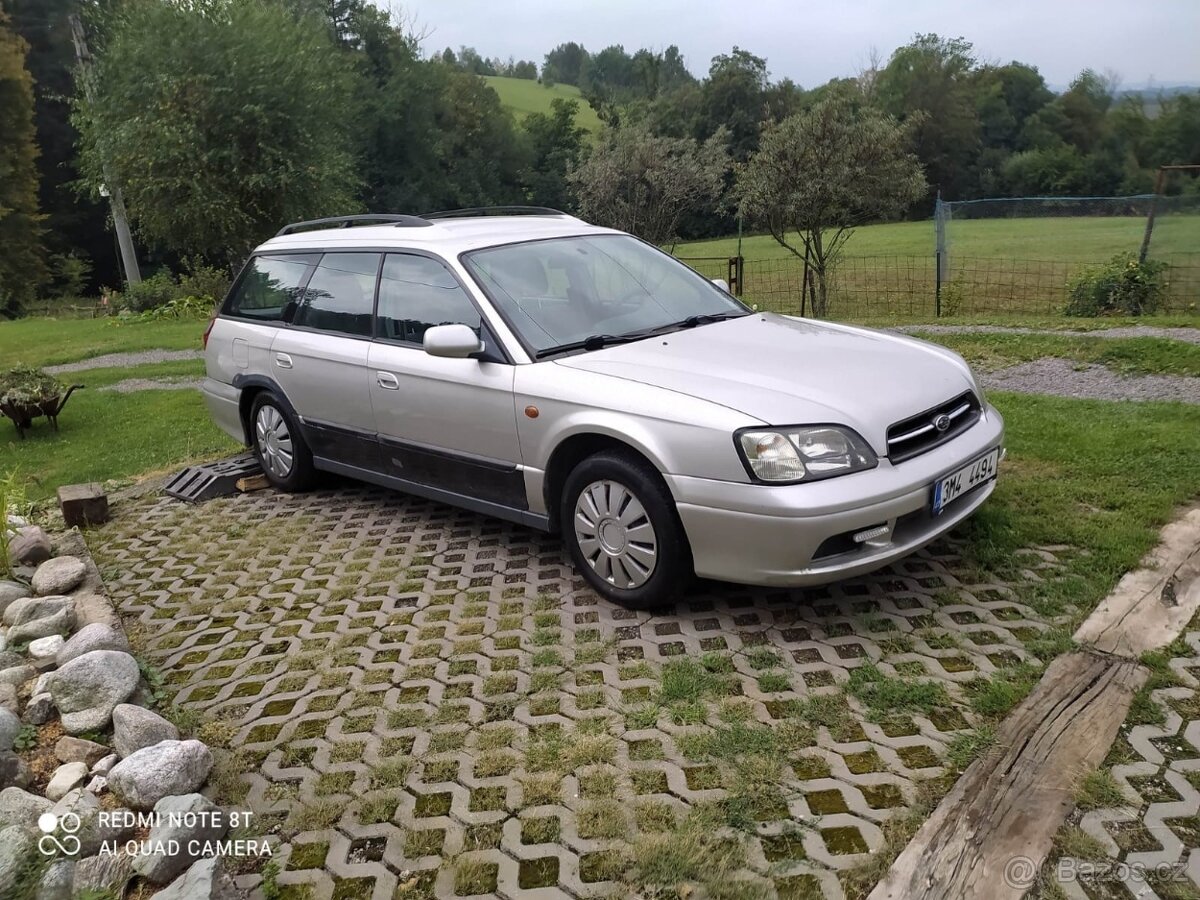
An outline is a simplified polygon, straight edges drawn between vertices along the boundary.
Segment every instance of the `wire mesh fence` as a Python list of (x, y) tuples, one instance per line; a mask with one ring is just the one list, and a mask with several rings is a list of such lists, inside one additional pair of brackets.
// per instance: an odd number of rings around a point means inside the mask
[[(1102, 198), (1026, 198), (938, 203), (929, 255), (841, 256), (827, 275), (825, 316), (837, 319), (1031, 315), (1061, 315), (1069, 300), (1069, 283), (1084, 269), (1107, 261), (1120, 254), (1164, 262), (1165, 306), (1164, 313), (1200, 314), (1200, 191), (1182, 194)], [(814, 315), (814, 299), (819, 299), (818, 279), (800, 256), (769, 257), (680, 257), (707, 277), (727, 279), (736, 295), (761, 309), (796, 315)]]

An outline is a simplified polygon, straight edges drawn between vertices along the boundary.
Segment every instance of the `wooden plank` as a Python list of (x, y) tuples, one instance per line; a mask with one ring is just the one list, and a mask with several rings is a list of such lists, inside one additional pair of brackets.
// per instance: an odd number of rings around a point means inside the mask
[(1052, 661), (1035, 690), (1000, 724), (994, 748), (971, 765), (900, 855), (870, 896), (870, 900), (983, 900), (1018, 900), (1023, 897), (1050, 849), (1054, 835), (1071, 808), (1073, 792), (1078, 779), (1103, 761), (1136, 691), (1146, 679), (1146, 670), (1132, 660), (1077, 650)]
[(238, 491), (243, 492), (250, 492), (265, 489), (270, 486), (265, 474), (261, 474), (240, 478), (236, 480), (235, 485)]
[(1114, 590), (1079, 628), (1074, 637), (1077, 642), (1107, 653), (1138, 659), (1142, 653), (1171, 643), (1200, 609), (1200, 507), (1164, 527), (1159, 544), (1138, 570), (1125, 574)]

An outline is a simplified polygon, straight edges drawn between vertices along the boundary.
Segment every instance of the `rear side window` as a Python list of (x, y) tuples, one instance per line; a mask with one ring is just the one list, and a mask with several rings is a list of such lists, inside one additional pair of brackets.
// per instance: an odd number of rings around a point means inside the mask
[(304, 293), (304, 300), (294, 319), (296, 325), (355, 336), (370, 336), (372, 332), (372, 320), (375, 288), (381, 253), (325, 253), (309, 281)]
[(428, 328), (445, 324), (466, 324), (479, 335), (481, 325), (480, 314), (456, 279), (442, 263), (427, 257), (403, 254), (387, 254), (381, 278), (378, 310), (379, 324), (378, 336), (386, 339), (421, 344)]
[(319, 257), (315, 254), (290, 254), (275, 256), (258, 256), (251, 259), (225, 309), (225, 314), (267, 322), (276, 322), (284, 319), (288, 305), (298, 300), (300, 289), (309, 270)]

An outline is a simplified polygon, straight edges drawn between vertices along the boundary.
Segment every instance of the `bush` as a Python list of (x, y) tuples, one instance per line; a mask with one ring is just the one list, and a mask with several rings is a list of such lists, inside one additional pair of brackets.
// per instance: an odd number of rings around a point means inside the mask
[(179, 279), (179, 296), (197, 298), (209, 301), (209, 306), (214, 306), (223, 300), (230, 287), (231, 279), (227, 271), (215, 268), (197, 265), (192, 265), (189, 272)]
[(142, 312), (162, 306), (179, 296), (179, 286), (168, 272), (160, 272), (143, 279), (139, 284), (130, 284), (123, 293), (113, 295), (113, 304), (116, 309), (134, 312)]
[(215, 306), (211, 299), (206, 297), (182, 296), (173, 299), (164, 304), (137, 314), (135, 318), (140, 321), (157, 321), (171, 319), (205, 319), (210, 317), (213, 313)]
[(184, 308), (190, 316), (200, 306), (207, 305), (207, 312), (225, 297), (230, 284), (230, 277), (223, 270), (198, 265), (192, 267), (188, 273), (177, 279), (164, 270), (144, 279), (140, 284), (129, 286), (124, 293), (112, 293), (112, 305), (115, 311), (134, 313), (144, 313), (151, 310), (168, 309), (165, 317), (178, 317)]
[(1135, 316), (1154, 313), (1163, 305), (1166, 291), (1165, 262), (1150, 260), (1141, 263), (1131, 254), (1118, 254), (1107, 263), (1083, 269), (1068, 282), (1069, 299), (1064, 313), (1069, 316), (1094, 317), (1109, 315), (1124, 315)]

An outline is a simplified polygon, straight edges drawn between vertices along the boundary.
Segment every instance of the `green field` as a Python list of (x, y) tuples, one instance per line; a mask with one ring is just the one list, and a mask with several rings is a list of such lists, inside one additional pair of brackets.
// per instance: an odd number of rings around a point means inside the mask
[[(1138, 252), (1146, 224), (1145, 217), (1070, 217), (966, 220), (949, 222), (946, 230), (951, 255), (964, 258), (1088, 262), (1104, 260), (1120, 252)], [(854, 231), (843, 252), (848, 256), (932, 256), (936, 250), (934, 223), (930, 220), (864, 226)], [(1157, 223), (1152, 244), (1153, 255), (1200, 252), (1200, 216), (1161, 217)], [(681, 257), (729, 256), (737, 253), (737, 236), (678, 244), (674, 252)], [(791, 255), (769, 235), (752, 235), (742, 239), (742, 255), (748, 259), (780, 258)]]
[[(1137, 253), (1146, 227), (1143, 216), (960, 220), (948, 223), (948, 275), (942, 286), (942, 316), (1054, 315), (1066, 304), (1068, 280), (1086, 265), (1102, 262), (1120, 253)], [(933, 316), (936, 306), (935, 235), (933, 221), (874, 224), (859, 228), (850, 236), (830, 278), (830, 317), (846, 319)], [(767, 234), (743, 237), (743, 299), (764, 309), (788, 313), (801, 313), (802, 262)], [(1169, 263), (1167, 312), (1190, 314), (1200, 311), (1200, 215), (1160, 216), (1151, 245), (1151, 256)], [(673, 252), (709, 277), (727, 277), (727, 258), (738, 253), (737, 237), (677, 244)]]
[(557, 84), (552, 87), (546, 87), (536, 81), (498, 76), (484, 76), (485, 80), (499, 95), (503, 106), (510, 109), (518, 122), (533, 112), (550, 114), (552, 101), (559, 98), (578, 101), (579, 105), (575, 120), (578, 126), (596, 134), (601, 130), (602, 124), (594, 109), (585, 101), (577, 87), (565, 84)]

